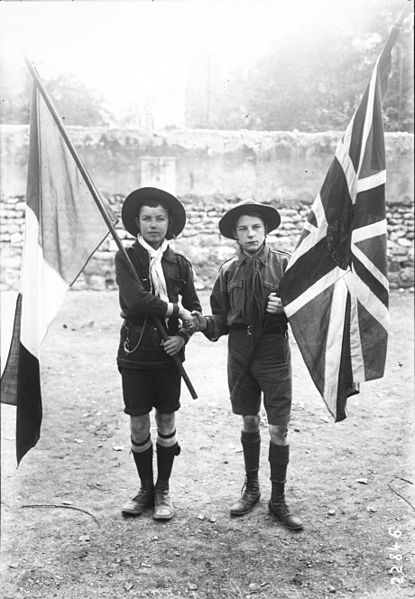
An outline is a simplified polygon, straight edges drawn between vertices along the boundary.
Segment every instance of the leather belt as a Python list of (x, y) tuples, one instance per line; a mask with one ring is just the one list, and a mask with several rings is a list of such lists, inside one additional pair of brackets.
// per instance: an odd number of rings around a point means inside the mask
[[(288, 326), (285, 324), (278, 325), (274, 324), (265, 324), (262, 330), (262, 336), (270, 334), (281, 334), (285, 335), (288, 331)], [(235, 324), (230, 327), (232, 329), (242, 330), (246, 331), (249, 335), (253, 334), (253, 330), (251, 325), (247, 325), (242, 323), (240, 324)]]

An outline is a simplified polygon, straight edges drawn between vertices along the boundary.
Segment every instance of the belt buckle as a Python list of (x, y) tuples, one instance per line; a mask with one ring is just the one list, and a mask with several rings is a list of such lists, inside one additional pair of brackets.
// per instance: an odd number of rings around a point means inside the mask
[(247, 332), (248, 336), (252, 336), (253, 334), (253, 329), (252, 325), (247, 325)]

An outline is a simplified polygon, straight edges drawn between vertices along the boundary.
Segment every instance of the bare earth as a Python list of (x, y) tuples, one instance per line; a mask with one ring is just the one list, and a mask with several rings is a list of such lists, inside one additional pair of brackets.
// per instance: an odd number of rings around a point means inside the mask
[[(294, 534), (282, 528), (267, 512), (270, 484), (267, 458), (268, 432), (263, 413), (261, 472), (263, 497), (253, 512), (241, 519), (230, 519), (229, 506), (239, 493), (243, 479), (239, 419), (230, 412), (226, 382), (226, 338), (213, 345), (199, 333), (188, 344), (186, 369), (200, 397), (193, 401), (184, 386), (177, 427), (182, 451), (175, 464), (171, 487), (177, 515), (170, 523), (155, 523), (150, 512), (136, 519), (122, 519), (119, 506), (137, 491), (137, 478), (129, 451), (129, 422), (122, 409), (119, 377), (115, 362), (120, 317), (116, 292), (70, 292), (42, 347), (44, 416), (41, 440), (16, 469), (14, 439), (15, 408), (2, 405), (2, 524), (1, 599), (107, 599), (172, 598), (215, 599), (316, 599), (331, 598), (382, 599), (415, 597), (414, 497), (413, 438), (413, 295), (395, 293), (391, 299), (392, 324), (386, 375), (382, 380), (364, 384), (360, 395), (350, 399), (347, 420), (334, 424), (315, 388), (292, 341), (294, 368), (294, 404), (291, 431), (291, 460), (287, 493), (290, 504), (305, 522), (305, 532)], [(207, 293), (201, 294), (207, 312)]]

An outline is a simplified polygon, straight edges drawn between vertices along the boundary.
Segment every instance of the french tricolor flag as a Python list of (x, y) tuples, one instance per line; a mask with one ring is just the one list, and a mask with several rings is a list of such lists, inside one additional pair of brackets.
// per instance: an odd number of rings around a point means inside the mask
[(25, 221), (25, 238), (22, 262), (20, 289), (17, 299), (13, 331), (8, 357), (1, 381), (1, 402), (17, 406), (16, 421), (16, 454), (18, 463), (29, 449), (35, 445), (40, 437), (42, 410), (39, 358), (40, 346), (50, 324), (62, 305), (67, 290), (75, 281), (92, 255), (108, 234), (109, 229), (93, 197), (85, 179), (85, 168), (75, 159), (62, 124), (45, 91), (35, 80), (34, 85), (31, 115)]

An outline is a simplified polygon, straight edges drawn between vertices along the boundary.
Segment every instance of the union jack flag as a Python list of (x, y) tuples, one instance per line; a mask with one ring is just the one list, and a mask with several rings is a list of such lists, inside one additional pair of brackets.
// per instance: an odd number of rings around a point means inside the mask
[(338, 143), (335, 155), (321, 189), (314, 202), (296, 248), (293, 253), (280, 286), (280, 295), (295, 338), (309, 372), (328, 409), (337, 422), (346, 418), (346, 402), (348, 397), (359, 392), (359, 382), (383, 377), (386, 358), (389, 320), (389, 289), (387, 275), (387, 228), (385, 210), (385, 184), (386, 178), (384, 137), (381, 101), (386, 90), (390, 69), (391, 50), (399, 33), (399, 21), (393, 28), (385, 47), (377, 60), (368, 86), (345, 133)]

